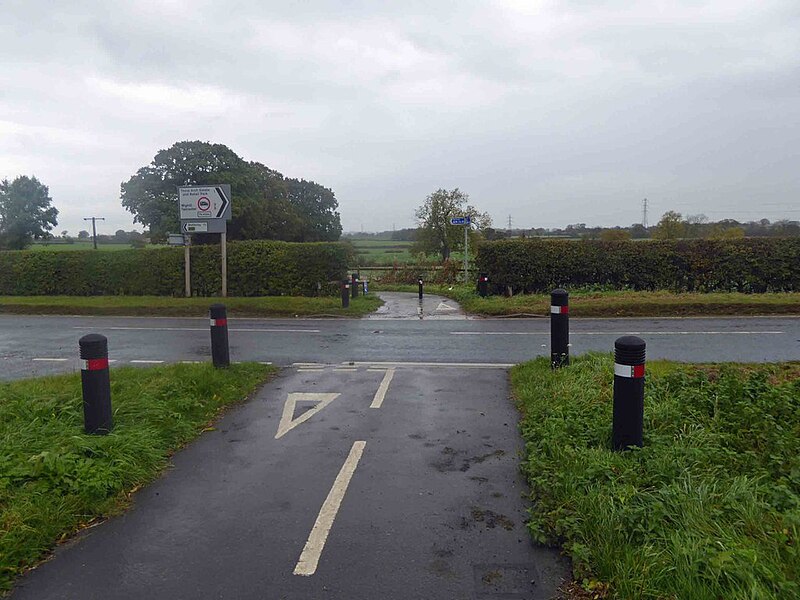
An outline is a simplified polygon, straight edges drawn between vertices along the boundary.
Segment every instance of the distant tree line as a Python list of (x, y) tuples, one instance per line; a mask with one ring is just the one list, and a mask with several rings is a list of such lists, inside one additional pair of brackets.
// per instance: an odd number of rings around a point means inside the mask
[(338, 240), (342, 231), (337, 201), (332, 190), (310, 180), (289, 178), (258, 162), (247, 162), (225, 145), (196, 141), (183, 141), (158, 152), (151, 163), (141, 168), (126, 182), (121, 185), (122, 205), (134, 215), (134, 221), (140, 223), (149, 229), (151, 241), (162, 242), (168, 233), (178, 233), (180, 229), (176, 187), (186, 185), (230, 184), (232, 197), (232, 220), (228, 225), (228, 238), (233, 239), (268, 239), (299, 242), (332, 241)]
[(646, 228), (641, 223), (633, 224), (627, 227), (589, 227), (584, 223), (570, 224), (563, 228), (540, 228), (503, 230), (488, 228), (482, 233), (487, 240), (512, 238), (541, 237), (596, 239), (607, 241), (630, 239), (732, 239), (747, 237), (800, 237), (800, 221), (783, 219), (775, 221), (764, 219), (742, 222), (732, 219), (724, 219), (717, 221), (709, 221), (705, 215), (690, 215), (685, 217), (680, 213), (668, 210), (656, 225)]

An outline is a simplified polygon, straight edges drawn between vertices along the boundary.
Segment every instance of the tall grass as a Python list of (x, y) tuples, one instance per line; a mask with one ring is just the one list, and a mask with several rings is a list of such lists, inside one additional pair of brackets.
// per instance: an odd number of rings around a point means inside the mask
[(610, 451), (613, 361), (606, 355), (590, 355), (576, 359), (571, 367), (553, 373), (546, 358), (515, 368), (512, 374), (513, 386), (523, 414), (522, 430), (526, 443), (524, 470), (532, 487), (531, 532), (536, 540), (561, 543), (574, 561), (575, 576), (591, 589), (610, 589), (612, 597), (630, 599), (753, 600), (799, 598), (800, 584), (800, 365), (692, 366), (664, 363), (648, 364), (645, 407), (645, 447), (621, 454)]

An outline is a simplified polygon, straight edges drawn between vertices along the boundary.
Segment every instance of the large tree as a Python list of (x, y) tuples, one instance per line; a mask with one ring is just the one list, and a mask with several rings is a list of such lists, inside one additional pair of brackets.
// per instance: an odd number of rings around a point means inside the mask
[(159, 151), (150, 165), (143, 167), (121, 186), (122, 205), (134, 215), (134, 220), (149, 227), (153, 241), (163, 240), (167, 232), (177, 232), (179, 227), (177, 199), (177, 186), (190, 185), (230, 184), (233, 198), (232, 219), (228, 226), (228, 234), (231, 239), (277, 239), (289, 241), (308, 241), (338, 239), (341, 229), (334, 193), (313, 182), (303, 182), (302, 189), (315, 186), (327, 194), (294, 192), (297, 182), (257, 162), (247, 162), (226, 146), (197, 141), (178, 142), (168, 149)]
[(470, 228), (470, 241), (474, 243), (477, 239), (476, 231), (482, 230), (491, 226), (491, 219), (487, 213), (482, 213), (473, 206), (468, 204), (470, 196), (456, 188), (452, 190), (439, 189), (427, 197), (425, 201), (416, 211), (416, 217), (418, 221), (418, 229), (413, 251), (428, 254), (439, 254), (443, 261), (448, 260), (452, 251), (457, 250), (462, 250), (464, 246), (464, 227), (450, 224), (451, 217), (470, 216), (474, 229)]
[(52, 204), (48, 188), (35, 177), (20, 176), (10, 182), (6, 179), (0, 182), (0, 248), (9, 249), (23, 249), (34, 239), (42, 239), (48, 237), (49, 233), (57, 224), (58, 211)]
[(342, 228), (339, 214), (336, 210), (338, 205), (332, 190), (312, 181), (292, 179), (286, 179), (288, 199), (290, 203), (305, 219), (307, 224), (302, 233), (303, 241), (333, 241), (338, 240), (342, 232)]
[(668, 211), (662, 215), (661, 219), (653, 232), (653, 238), (663, 240), (671, 240), (684, 237), (686, 232), (686, 226), (680, 213), (673, 211)]

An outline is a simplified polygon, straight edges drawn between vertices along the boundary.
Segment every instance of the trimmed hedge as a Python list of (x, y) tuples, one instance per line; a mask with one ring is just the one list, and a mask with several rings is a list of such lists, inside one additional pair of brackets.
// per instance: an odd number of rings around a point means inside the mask
[[(183, 248), (161, 248), (111, 252), (96, 251), (66, 252), (44, 252), (14, 251), (0, 252), (0, 295), (141, 295), (182, 296), (184, 292)], [(323, 294), (331, 289), (326, 283), (345, 277), (352, 252), (347, 245), (339, 243), (293, 243), (273, 241), (243, 241), (228, 243), (228, 292), (230, 296), (318, 295), (317, 283), (322, 284)], [(221, 258), (218, 244), (191, 247), (192, 295), (203, 296), (219, 295), (221, 285)]]
[(626, 241), (613, 242), (525, 239), (484, 242), (479, 245), (477, 263), (480, 271), (488, 273), (496, 291), (504, 291), (508, 285), (516, 292), (545, 292), (559, 286), (602, 286), (619, 289), (710, 292), (714, 291), (754, 293), (800, 291), (800, 238), (760, 239), (726, 240)]

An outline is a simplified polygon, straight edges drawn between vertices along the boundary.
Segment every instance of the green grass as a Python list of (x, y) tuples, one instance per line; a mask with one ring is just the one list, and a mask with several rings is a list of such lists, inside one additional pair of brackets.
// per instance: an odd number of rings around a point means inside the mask
[[(648, 292), (626, 291), (570, 291), (570, 315), (576, 317), (650, 317), (720, 315), (757, 315), (800, 314), (800, 293), (776, 293), (754, 294), (732, 293), (675, 293), (664, 291)], [(468, 313), (489, 316), (533, 315), (549, 316), (550, 294), (522, 294), (511, 297), (498, 296), (480, 297), (471, 286), (444, 286), (430, 285), (425, 288), (429, 293), (442, 295), (457, 300)], [(403, 291), (417, 291), (417, 286), (383, 285), (375, 283), (370, 290)]]
[(622, 454), (610, 451), (613, 369), (610, 355), (589, 355), (577, 358), (571, 367), (553, 372), (546, 357), (517, 367), (512, 372), (513, 390), (522, 414), (521, 430), (527, 445), (522, 468), (531, 486), (532, 507), (529, 528), (535, 541), (560, 543), (573, 560), (575, 575), (588, 588), (621, 599), (762, 600), (800, 598), (800, 363), (769, 365), (687, 365), (663, 362), (648, 363), (645, 404), (645, 447)]
[(356, 252), (358, 262), (360, 266), (371, 265), (391, 265), (395, 263), (403, 264), (413, 262), (415, 257), (409, 252), (413, 242), (403, 241), (380, 240), (366, 239), (349, 239), (345, 240), (353, 244)]
[(217, 371), (208, 364), (194, 365), (181, 364), (150, 369), (120, 368), (111, 371), (114, 430), (107, 436), (91, 436), (83, 433), (81, 385), (79, 374), (45, 377), (0, 384), (0, 591), (9, 589), (16, 576), (39, 561), (59, 540), (96, 521), (119, 512), (128, 505), (131, 492), (154, 479), (168, 464), (171, 453), (196, 437), (216, 418), (222, 408), (240, 401), (257, 388), (276, 369), (264, 365), (248, 363)]
[[(36, 251), (79, 251), (94, 250), (92, 241), (77, 241), (73, 243), (45, 243), (37, 242), (30, 245), (27, 250)], [(98, 243), (98, 247), (97, 251), (120, 251), (133, 249), (133, 247), (130, 243), (108, 244)], [(165, 247), (161, 246), (146, 245), (150, 248)]]
[(350, 308), (342, 309), (340, 297), (318, 297), (314, 298), (286, 296), (276, 297), (180, 298), (157, 296), (0, 296), (0, 313), (41, 314), (154, 316), (206, 316), (210, 305), (218, 301), (227, 305), (229, 316), (248, 317), (298, 317), (324, 315), (359, 317), (374, 311), (383, 303), (374, 293), (351, 299)]

